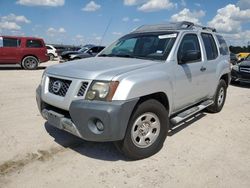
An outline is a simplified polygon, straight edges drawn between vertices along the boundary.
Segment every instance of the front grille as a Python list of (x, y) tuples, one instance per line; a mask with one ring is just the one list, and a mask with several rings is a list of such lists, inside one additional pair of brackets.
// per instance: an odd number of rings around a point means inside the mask
[(82, 84), (78, 92), (77, 96), (80, 96), (78, 97), (83, 96), (84, 96), (86, 89), (88, 85), (88, 82), (82, 82)]
[(240, 72), (242, 72), (249, 73), (250, 75), (250, 67), (240, 67)]
[(56, 95), (64, 97), (66, 94), (69, 88), (72, 81), (58, 78), (50, 77), (49, 80), (49, 92)]

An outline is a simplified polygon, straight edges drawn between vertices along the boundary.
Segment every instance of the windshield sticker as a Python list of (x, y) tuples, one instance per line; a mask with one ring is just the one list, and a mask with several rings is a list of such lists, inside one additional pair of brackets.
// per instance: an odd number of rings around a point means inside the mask
[(174, 34), (162, 35), (158, 36), (159, 39), (163, 39), (172, 38), (176, 38), (177, 36), (177, 35), (175, 32)]

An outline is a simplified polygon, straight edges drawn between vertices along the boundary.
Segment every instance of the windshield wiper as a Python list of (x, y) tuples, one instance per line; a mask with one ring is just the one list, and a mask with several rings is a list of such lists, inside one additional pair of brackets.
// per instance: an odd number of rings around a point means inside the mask
[(134, 57), (128, 54), (100, 54), (99, 57), (123, 57), (130, 58), (134, 58)]
[(129, 58), (133, 58), (135, 57), (128, 54), (113, 54), (117, 57), (122, 57)]

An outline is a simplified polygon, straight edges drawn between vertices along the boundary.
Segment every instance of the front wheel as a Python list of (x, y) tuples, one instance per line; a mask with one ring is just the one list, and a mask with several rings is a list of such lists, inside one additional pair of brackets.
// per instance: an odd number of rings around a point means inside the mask
[(135, 160), (142, 159), (150, 156), (158, 152), (162, 147), (164, 142), (167, 135), (169, 123), (168, 120), (168, 112), (162, 104), (156, 100), (151, 99), (146, 101), (145, 101), (138, 105), (135, 110), (130, 119), (127, 130), (125, 136), (123, 140), (116, 143), (117, 148), (128, 157)]
[(37, 68), (39, 63), (38, 64), (38, 60), (34, 57), (32, 56), (28, 56), (24, 58), (22, 62), (22, 65), (21, 66), (25, 69), (29, 70), (33, 70)]
[(216, 113), (221, 111), (224, 105), (226, 99), (227, 87), (226, 82), (224, 80), (220, 80), (219, 85), (218, 85), (214, 99), (214, 104), (208, 107), (207, 109), (209, 112)]

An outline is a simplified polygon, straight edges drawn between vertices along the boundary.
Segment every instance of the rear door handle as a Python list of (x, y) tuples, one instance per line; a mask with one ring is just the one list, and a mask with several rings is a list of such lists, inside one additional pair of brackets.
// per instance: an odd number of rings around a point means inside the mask
[(201, 73), (202, 72), (206, 71), (206, 67), (203, 67), (203, 65), (200, 69)]

